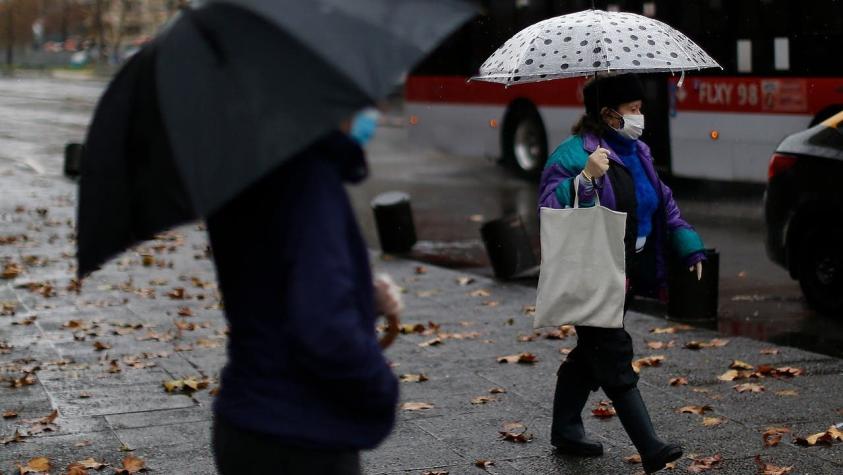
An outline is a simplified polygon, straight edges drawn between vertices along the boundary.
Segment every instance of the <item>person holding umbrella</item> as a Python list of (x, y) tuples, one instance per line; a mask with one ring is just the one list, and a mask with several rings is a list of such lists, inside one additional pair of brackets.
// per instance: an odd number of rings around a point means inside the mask
[[(625, 242), (628, 291), (624, 308), (634, 293), (666, 297), (666, 247), (669, 240), (689, 269), (701, 277), (704, 245), (696, 232), (681, 216), (670, 189), (658, 178), (649, 149), (639, 138), (645, 126), (642, 110), (643, 89), (636, 75), (625, 74), (594, 79), (583, 88), (586, 113), (574, 127), (574, 134), (557, 148), (550, 157), (541, 179), (539, 203), (541, 207), (564, 208), (574, 203), (574, 180), (578, 181), (579, 200), (585, 206), (593, 205), (597, 196), (603, 205), (627, 213)], [(601, 387), (611, 400), (619, 418), (641, 456), (645, 470), (649, 473), (682, 456), (679, 445), (662, 442), (657, 436), (637, 386), (638, 378), (631, 365), (633, 354), (632, 338), (623, 328), (605, 328), (576, 325), (578, 343), (558, 370), (553, 412), (552, 441), (559, 451), (577, 455), (601, 455), (603, 446), (585, 437), (580, 415), (591, 391)], [(589, 230), (582, 230), (585, 237)]]
[(550, 442), (561, 452), (584, 456), (602, 456), (602, 444), (586, 438), (581, 413), (591, 391), (602, 388), (612, 401), (620, 421), (639, 452), (645, 472), (656, 472), (683, 455), (680, 446), (659, 440), (637, 386), (638, 376), (631, 366), (634, 345), (622, 322), (633, 293), (666, 298), (666, 257), (670, 247), (700, 279), (705, 250), (699, 236), (681, 216), (670, 189), (658, 178), (648, 146), (639, 139), (645, 127), (643, 108), (644, 92), (635, 72), (681, 72), (680, 88), (686, 71), (720, 66), (684, 34), (661, 22), (636, 14), (593, 9), (543, 20), (518, 32), (485, 61), (474, 79), (513, 85), (583, 76), (594, 77), (583, 89), (586, 113), (574, 128), (573, 134), (552, 153), (543, 172), (538, 196), (542, 247), (542, 261), (533, 326), (537, 327), (574, 324), (579, 341), (557, 372)]

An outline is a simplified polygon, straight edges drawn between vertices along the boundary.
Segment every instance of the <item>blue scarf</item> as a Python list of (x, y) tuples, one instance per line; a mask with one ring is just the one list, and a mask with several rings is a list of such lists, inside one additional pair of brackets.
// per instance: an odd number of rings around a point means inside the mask
[(632, 140), (621, 136), (614, 131), (609, 131), (605, 136), (605, 140), (620, 158), (631, 174), (634, 182), (637, 204), (638, 237), (648, 237), (652, 230), (652, 219), (659, 203), (659, 198), (642, 165), (638, 153), (637, 140)]

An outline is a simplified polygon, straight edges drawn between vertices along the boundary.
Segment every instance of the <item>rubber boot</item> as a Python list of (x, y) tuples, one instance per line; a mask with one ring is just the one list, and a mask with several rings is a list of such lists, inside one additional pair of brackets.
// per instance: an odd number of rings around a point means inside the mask
[(609, 395), (612, 400), (617, 415), (631, 440), (637, 449), (641, 457), (644, 470), (647, 474), (653, 473), (665, 468), (666, 464), (680, 458), (683, 452), (680, 446), (676, 444), (668, 444), (661, 441), (656, 433), (644, 402), (637, 387), (633, 387), (616, 395)]
[(553, 415), (551, 431), (551, 442), (558, 452), (578, 456), (600, 456), (604, 453), (602, 443), (586, 438), (581, 413), (587, 401), (591, 389), (577, 373), (570, 363), (566, 362), (561, 365), (557, 375), (557, 382), (554, 396)]

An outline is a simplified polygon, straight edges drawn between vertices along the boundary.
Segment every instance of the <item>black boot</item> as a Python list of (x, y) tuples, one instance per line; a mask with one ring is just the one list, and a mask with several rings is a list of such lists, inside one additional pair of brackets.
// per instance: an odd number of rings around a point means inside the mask
[(559, 370), (554, 397), (553, 414), (551, 433), (551, 442), (558, 452), (578, 456), (600, 456), (604, 453), (602, 443), (586, 438), (582, 420), (581, 413), (587, 401), (590, 391), (589, 387), (586, 383), (577, 373), (570, 363), (566, 362), (562, 364)]
[(680, 458), (683, 453), (681, 447), (675, 444), (667, 444), (661, 441), (656, 434), (646, 407), (637, 386), (616, 395), (609, 395), (612, 401), (618, 417), (630, 438), (637, 449), (642, 460), (643, 467), (647, 475), (665, 468), (666, 464)]

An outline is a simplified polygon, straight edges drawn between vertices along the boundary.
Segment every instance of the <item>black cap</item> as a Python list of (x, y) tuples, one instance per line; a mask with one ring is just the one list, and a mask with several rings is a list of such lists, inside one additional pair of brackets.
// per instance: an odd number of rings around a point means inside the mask
[(643, 87), (637, 75), (633, 74), (622, 74), (622, 75), (602, 77), (593, 80), (587, 83), (583, 90), (584, 100), (587, 114), (595, 118), (599, 117), (599, 111), (604, 107), (608, 107), (616, 110), (619, 105), (625, 103), (644, 99), (644, 92)]

